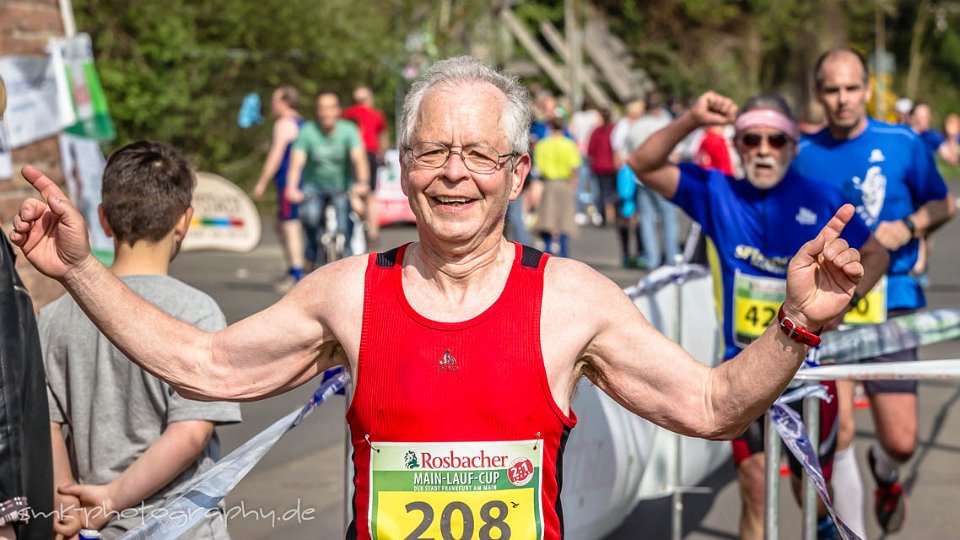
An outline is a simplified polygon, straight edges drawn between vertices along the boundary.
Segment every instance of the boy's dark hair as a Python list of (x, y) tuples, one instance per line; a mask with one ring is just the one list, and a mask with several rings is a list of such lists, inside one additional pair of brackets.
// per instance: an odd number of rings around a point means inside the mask
[(105, 217), (117, 240), (132, 245), (142, 239), (152, 242), (158, 242), (173, 229), (176, 221), (191, 205), (192, 193), (196, 183), (194, 173), (185, 159), (173, 148), (167, 144), (150, 141), (138, 141), (119, 149), (109, 157), (103, 174), (102, 201)]

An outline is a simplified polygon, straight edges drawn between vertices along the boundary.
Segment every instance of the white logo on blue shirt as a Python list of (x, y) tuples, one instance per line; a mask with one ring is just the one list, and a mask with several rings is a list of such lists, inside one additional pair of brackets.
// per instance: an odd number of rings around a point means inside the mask
[(868, 159), (869, 163), (877, 163), (885, 161), (885, 157), (880, 149), (873, 149)]
[(873, 226), (877, 221), (885, 199), (887, 179), (879, 166), (869, 167), (866, 176), (861, 180), (858, 176), (852, 179), (854, 187), (861, 191), (862, 204), (857, 209), (861, 216), (868, 226)]
[(800, 207), (796, 216), (796, 220), (798, 224), (805, 225), (812, 225), (816, 224), (817, 220), (817, 215), (812, 211), (804, 207)]

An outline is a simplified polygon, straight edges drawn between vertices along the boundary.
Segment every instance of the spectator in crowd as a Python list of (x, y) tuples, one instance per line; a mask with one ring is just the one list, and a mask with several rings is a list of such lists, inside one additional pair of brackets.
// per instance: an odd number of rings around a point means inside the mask
[(277, 292), (284, 294), (304, 277), (304, 246), (303, 231), (299, 217), (299, 205), (287, 200), (285, 190), (292, 144), (296, 139), (304, 120), (296, 109), (299, 93), (291, 86), (283, 86), (273, 91), (271, 102), (271, 107), (275, 120), (270, 148), (260, 176), (253, 190), (254, 198), (259, 200), (263, 195), (269, 182), (273, 179), (277, 190), (277, 233), (280, 238), (288, 271), (286, 276), (276, 285)]
[(580, 153), (575, 143), (564, 135), (564, 124), (562, 118), (556, 117), (549, 121), (550, 132), (548, 136), (537, 144), (534, 150), (534, 161), (543, 178), (544, 186), (543, 196), (538, 210), (535, 228), (541, 236), (547, 253), (554, 253), (552, 246), (555, 239), (559, 245), (558, 254), (562, 257), (569, 257), (569, 240), (577, 231), (575, 220), (574, 196), (577, 188), (581, 159)]
[(588, 103), (584, 103), (580, 110), (571, 115), (569, 123), (569, 131), (577, 145), (582, 157), (576, 194), (576, 210), (575, 219), (578, 225), (583, 225), (589, 222), (599, 226), (603, 224), (602, 205), (600, 201), (598, 180), (591, 171), (588, 153), (588, 147), (591, 135), (602, 122), (601, 114)]
[[(191, 401), (180, 396), (171, 386), (135, 365), (97, 329), (70, 295), (65, 295), (42, 309), (39, 316), (40, 335), (48, 381), (51, 435), (57, 496), (64, 504), (76, 503), (82, 511), (56, 523), (57, 532), (70, 539), (80, 528), (99, 529), (102, 538), (112, 540), (138, 525), (196, 475), (210, 468), (220, 456), (216, 426), (241, 421), (238, 403)], [(176, 256), (192, 219), (191, 199), (196, 180), (188, 164), (173, 148), (161, 143), (142, 141), (129, 144), (111, 155), (104, 170), (100, 218), (104, 229), (114, 240), (116, 257), (109, 270), (133, 291), (174, 318), (208, 333), (225, 328), (225, 318), (213, 298), (167, 275), (169, 264)], [(220, 540), (229, 538), (222, 504), (207, 512), (202, 521), (188, 531), (186, 538)]]
[[(640, 233), (644, 250), (643, 265), (651, 269), (656, 268), (663, 264), (674, 264), (679, 253), (679, 227), (676, 209), (662, 196), (644, 185), (644, 179), (638, 176), (641, 182), (637, 187), (638, 215), (640, 226)], [(644, 143), (649, 136), (669, 124), (672, 120), (670, 113), (664, 108), (660, 94), (656, 91), (648, 93), (645, 104), (645, 114), (630, 126), (625, 142), (625, 146), (628, 152), (632, 153)]]
[(365, 194), (357, 197), (362, 200), (362, 212), (369, 244), (376, 246), (379, 239), (378, 205), (376, 195), (378, 166), (384, 162), (384, 153), (389, 145), (388, 138), (387, 124), (383, 113), (374, 106), (374, 95), (370, 88), (365, 86), (359, 86), (354, 91), (353, 97), (354, 103), (343, 111), (343, 118), (352, 121), (357, 124), (367, 155), (370, 183), (370, 188)]
[(601, 123), (591, 134), (588, 142), (586, 154), (591, 171), (597, 180), (599, 195), (596, 202), (603, 218), (603, 224), (615, 221), (616, 211), (615, 205), (616, 201), (615, 177), (616, 173), (615, 159), (611, 141), (611, 133), (614, 127), (609, 109), (600, 109)]

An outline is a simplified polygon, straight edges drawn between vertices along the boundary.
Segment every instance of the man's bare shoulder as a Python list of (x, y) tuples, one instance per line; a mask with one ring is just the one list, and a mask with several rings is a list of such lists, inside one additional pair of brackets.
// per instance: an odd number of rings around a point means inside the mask
[(544, 288), (544, 309), (560, 316), (565, 313), (576, 314), (576, 318), (582, 321), (589, 319), (597, 320), (624, 310), (636, 311), (630, 299), (616, 283), (586, 264), (575, 260), (556, 257), (551, 257), (545, 267)]
[(362, 310), (364, 283), (369, 254), (363, 254), (349, 257), (324, 265), (307, 275), (298, 286), (293, 289), (288, 296), (292, 299), (302, 301), (309, 305), (334, 307), (345, 311)]
[(552, 257), (548, 260), (545, 270), (545, 292), (548, 291), (552, 294), (574, 294), (579, 295), (588, 291), (606, 291), (606, 294), (622, 294), (622, 290), (611, 280), (585, 263), (572, 259), (557, 257)]
[(277, 119), (274, 125), (274, 134), (285, 139), (294, 139), (298, 135), (299, 127), (294, 117), (282, 117)]

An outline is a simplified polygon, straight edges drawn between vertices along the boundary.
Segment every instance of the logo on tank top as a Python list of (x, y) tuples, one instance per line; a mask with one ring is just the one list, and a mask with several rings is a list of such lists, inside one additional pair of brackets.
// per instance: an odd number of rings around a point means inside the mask
[(453, 371), (459, 369), (457, 365), (457, 360), (453, 357), (448, 349), (444, 351), (443, 357), (439, 360), (439, 364), (438, 371)]

